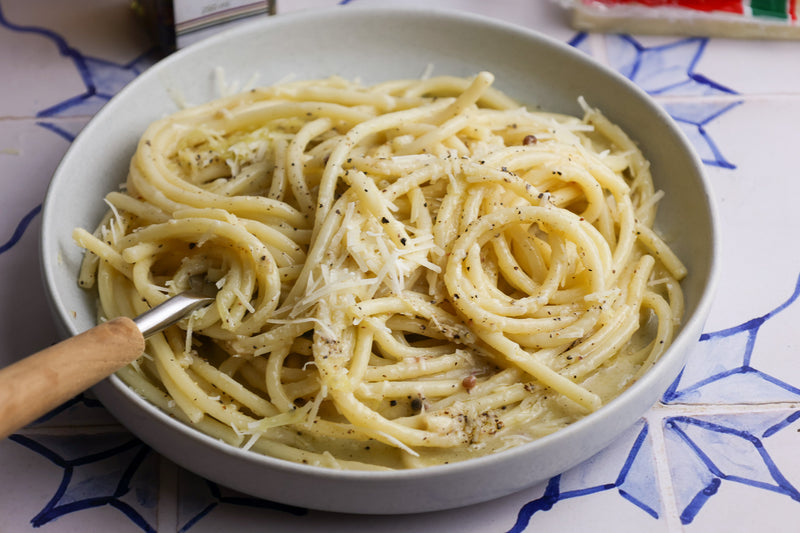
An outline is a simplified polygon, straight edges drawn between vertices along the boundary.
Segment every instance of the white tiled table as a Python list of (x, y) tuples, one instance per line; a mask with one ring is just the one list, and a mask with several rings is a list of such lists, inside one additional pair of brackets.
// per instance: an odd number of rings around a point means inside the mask
[[(556, 4), (537, 0), (513, 1), (449, 0), (417, 3), (473, 11), (525, 25), (573, 45), (632, 78), (655, 97), (683, 127), (704, 160), (721, 214), (723, 275), (712, 314), (680, 380), (639, 423), (598, 456), (544, 484), (494, 502), (451, 511), (400, 517), (349, 516), (283, 507), (237, 494), (176, 467), (133, 438), (88, 395), (81, 395), (43, 421), (0, 443), (0, 532), (151, 531), (322, 531), (343, 532), (376, 531), (582, 531), (791, 532), (800, 530), (800, 306), (796, 301), (800, 266), (800, 219), (796, 210), (800, 186), (800, 43), (581, 34), (570, 29)], [(73, 137), (112, 94), (151, 64), (147, 42), (132, 19), (125, 0), (91, 0), (83, 2), (0, 0), (0, 366), (57, 340), (39, 277), (37, 246), (41, 203), (50, 177)], [(334, 6), (337, 0), (279, 0), (278, 12)], [(351, 0), (347, 5), (410, 4), (399, 0)]]

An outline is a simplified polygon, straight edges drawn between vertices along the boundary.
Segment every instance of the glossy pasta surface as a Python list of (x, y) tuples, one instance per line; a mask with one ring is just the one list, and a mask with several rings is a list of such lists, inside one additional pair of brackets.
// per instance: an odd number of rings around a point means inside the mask
[(123, 190), (108, 194), (109, 213), (94, 233), (76, 229), (75, 240), (87, 250), (80, 285), (98, 292), (101, 318), (138, 314), (189, 286), (191, 278), (201, 276), (220, 288), (215, 303), (148, 341), (146, 355), (118, 375), (140, 394), (176, 418), (230, 444), (291, 461), (345, 469), (412, 468), (458, 461), (512, 447), (558, 430), (602, 407), (645, 372), (668, 346), (684, 310), (679, 280), (686, 274), (681, 262), (652, 228), (658, 201), (645, 158), (625, 133), (588, 105), (582, 118), (528, 110), (492, 87), (493, 75), (483, 72), (470, 79), (451, 77), (393, 81), (367, 86), (336, 78), (288, 83), (252, 90), (178, 112), (152, 124), (142, 136)]

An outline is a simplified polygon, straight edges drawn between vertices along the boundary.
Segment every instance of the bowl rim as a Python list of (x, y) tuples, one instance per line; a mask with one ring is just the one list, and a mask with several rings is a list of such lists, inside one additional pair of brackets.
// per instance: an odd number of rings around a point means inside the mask
[(69, 318), (70, 312), (61, 298), (53, 273), (57, 260), (57, 247), (48, 233), (59, 188), (64, 187), (63, 173), (80, 151), (83, 141), (113, 113), (116, 102), (135, 91), (143, 78), (167, 70), (174, 64), (227, 40), (282, 24), (301, 24), (307, 20), (325, 18), (336, 20), (367, 16), (434, 17), (447, 23), (453, 22), (484, 26), (518, 35), (543, 47), (556, 49), (570, 55), (585, 67), (600, 71), (602, 75), (638, 94), (683, 144), (683, 150), (695, 169), (705, 196), (703, 203), (708, 212), (711, 251), (709, 265), (703, 290), (691, 315), (685, 318), (671, 345), (651, 369), (619, 395), (593, 413), (547, 436), (501, 451), (452, 463), (411, 469), (384, 471), (342, 470), (291, 462), (226, 444), (173, 418), (145, 400), (115, 375), (108, 378), (108, 383), (134, 405), (160, 422), (219, 453), (234, 456), (282, 471), (321, 478), (363, 480), (429, 479), (435, 476), (481, 469), (494, 463), (530, 454), (540, 448), (548, 449), (615, 414), (618, 406), (658, 380), (662, 367), (676, 364), (674, 360), (684, 358), (677, 369), (683, 366), (689, 345), (698, 339), (692, 332), (700, 331), (710, 310), (719, 275), (719, 216), (712, 196), (710, 181), (698, 156), (685, 135), (676, 125), (672, 118), (638, 86), (614, 70), (563, 42), (532, 29), (509, 22), (446, 8), (436, 8), (368, 6), (337, 6), (320, 9), (287, 13), (261, 20), (246, 22), (182, 49), (161, 60), (122, 89), (96, 114), (76, 137), (57, 168), (44, 200), (39, 250), (42, 276), (50, 307), (62, 335), (73, 335), (79, 333)]

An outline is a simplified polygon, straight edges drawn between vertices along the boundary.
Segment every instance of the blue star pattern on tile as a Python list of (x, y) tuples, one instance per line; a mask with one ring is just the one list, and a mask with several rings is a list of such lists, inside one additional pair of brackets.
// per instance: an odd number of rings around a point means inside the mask
[(30, 523), (35, 527), (40, 527), (68, 514), (98, 507), (109, 506), (118, 510), (126, 516), (144, 532), (154, 532), (158, 494), (157, 469), (159, 463), (148, 447), (124, 432), (61, 436), (57, 435), (39, 435), (32, 437), (16, 434), (9, 437), (13, 441), (44, 457), (62, 471), (62, 478), (52, 497)]
[[(60, 54), (70, 59), (78, 72), (85, 86), (85, 91), (37, 113), (42, 120), (36, 123), (44, 128), (57, 134), (69, 141), (73, 141), (81, 126), (74, 126), (77, 130), (70, 130), (65, 124), (46, 120), (47, 118), (83, 115), (93, 115), (117, 92), (154, 62), (155, 57), (152, 51), (146, 51), (129, 63), (121, 64), (86, 55), (69, 45), (68, 41), (56, 32), (43, 27), (18, 25), (7, 19), (0, 3), (0, 27), (14, 32), (38, 35), (51, 41), (57, 48)], [(8, 251), (18, 242), (31, 222), (41, 211), (41, 204), (32, 208), (19, 223), (13, 233), (4, 243), (0, 243), (0, 255)]]
[[(738, 483), (800, 501), (796, 487), (789, 483), (768, 450), (769, 440), (796, 425), (800, 411), (777, 416), (773, 413), (748, 416), (673, 417), (666, 419), (663, 428), (676, 480), (676, 498), (684, 524), (691, 523), (724, 483)], [(143, 531), (154, 531), (158, 465), (148, 448), (125, 433), (98, 436), (13, 435), (12, 441), (41, 456), (63, 472), (60, 484), (30, 523), (38, 528), (68, 514), (105, 506), (115, 509)], [(605, 35), (609, 63), (656, 98), (667, 97), (659, 101), (689, 137), (706, 164), (726, 168), (735, 168), (713, 141), (705, 127), (740, 104), (736, 92), (696, 72), (697, 65), (704, 52), (708, 39), (682, 39), (656, 47), (645, 47), (633, 37)], [(701, 403), (730, 402), (743, 397), (761, 402), (798, 401), (800, 390), (751, 366), (751, 355), (762, 326), (796, 301), (800, 289), (800, 279), (793, 293), (785, 302), (763, 316), (725, 330), (704, 334), (689, 360), (689, 364), (664, 397), (666, 403)], [(615, 494), (656, 521), (663, 512), (656, 485), (648, 425), (642, 420), (622, 444), (611, 447), (626, 452), (620, 461), (608, 461), (609, 450), (564, 474), (551, 478), (543, 495), (520, 509), (513, 531), (523, 531), (541, 513), (569, 499), (600, 493)], [(85, 90), (37, 113), (40, 126), (70, 141), (76, 137), (78, 131), (52, 118), (92, 114), (152, 62), (148, 52), (123, 65), (79, 53), (62, 37), (46, 28), (18, 26), (6, 20), (0, 5), (0, 26), (13, 31), (34, 33), (54, 42), (62, 54), (71, 60), (84, 82)], [(303, 516), (307, 511), (233, 493), (202, 479), (186, 497), (179, 521), (180, 531), (188, 531), (227, 505)], [(0, 248), (0, 254), (10, 251), (42, 209), (40, 204), (29, 210)], [(577, 34), (569, 43), (588, 54), (591, 45), (587, 34)], [(727, 450), (736, 448), (748, 461), (742, 464), (727, 463)], [(72, 403), (90, 406), (94, 400), (79, 396)], [(704, 97), (701, 102), (680, 102), (681, 96)]]
[[(800, 410), (789, 414), (772, 412), (747, 415), (695, 417), (672, 417), (665, 420), (664, 429), (673, 477), (676, 496), (684, 525), (692, 522), (706, 502), (716, 494), (723, 482), (734, 482), (788, 496), (800, 502), (800, 493), (783, 475), (779, 466), (766, 451), (765, 441), (800, 419)], [(703, 334), (685, 368), (663, 397), (664, 403), (735, 403), (743, 401), (764, 403), (775, 402), (796, 402), (800, 397), (800, 389), (751, 367), (751, 357), (761, 326), (794, 304), (800, 296), (800, 276), (793, 291), (786, 300), (767, 313), (730, 328)], [(647, 442), (645, 426), (631, 450), (627, 461), (614, 482), (581, 485), (565, 490), (564, 477), (573, 471), (551, 478), (543, 496), (526, 504), (520, 511), (512, 532), (524, 531), (535, 513), (548, 510), (563, 500), (615, 489), (624, 497), (652, 516), (658, 518), (657, 488), (649, 481), (653, 469), (641, 468)], [(583, 471), (591, 467), (593, 459), (577, 467), (581, 480), (587, 479)], [(726, 461), (730, 456), (737, 457), (737, 463)]]
[(127, 64), (120, 64), (100, 58), (89, 56), (72, 47), (64, 37), (45, 27), (19, 25), (7, 19), (0, 4), (0, 27), (16, 32), (38, 35), (51, 41), (57, 48), (60, 54), (70, 59), (78, 72), (85, 86), (85, 91), (37, 113), (39, 117), (73, 116), (80, 115), (93, 115), (114, 95), (123, 87), (155, 62), (153, 50), (147, 51)]
[(179, 474), (179, 492), (181, 496), (179, 503), (179, 533), (190, 531), (197, 523), (217, 509), (224, 505), (231, 505), (266, 511), (281, 512), (296, 516), (304, 516), (308, 514), (307, 509), (273, 502), (244, 495), (231, 490), (199, 477), (183, 469)]
[(766, 441), (772, 436), (788, 427), (800, 417), (800, 410), (787, 415), (773, 412), (730, 416), (721, 415), (689, 417), (681, 416), (669, 418), (665, 422), (665, 440), (673, 477), (681, 479), (681, 483), (675, 483), (675, 496), (682, 524), (689, 524), (694, 520), (706, 502), (718, 492), (723, 483), (736, 483), (786, 496), (800, 502), (800, 492), (782, 474), (767, 450)]
[(74, 397), (42, 416), (38, 419), (31, 423), (29, 427), (35, 427), (51, 421), (50, 425), (58, 425), (58, 418), (66, 413), (72, 414), (73, 418), (75, 416), (74, 411), (79, 409), (87, 413), (94, 411), (105, 413), (105, 409), (98, 400), (84, 393), (80, 393)]
[(591, 55), (591, 48), (589, 44), (588, 34), (584, 32), (580, 32), (568, 41), (569, 45), (587, 54), (587, 55)]
[(708, 38), (692, 38), (680, 39), (660, 46), (646, 47), (630, 35), (611, 35), (606, 38), (606, 44), (608, 60), (611, 66), (641, 87), (652, 96), (706, 96), (735, 95), (736, 92), (696, 72), (696, 68), (708, 42)]
[(708, 101), (700, 103), (694, 102), (677, 103), (673, 102), (663, 102), (662, 105), (686, 135), (704, 163), (713, 166), (729, 169), (734, 169), (735, 165), (725, 158), (707, 131), (706, 126), (721, 115), (740, 105), (742, 101)]
[(93, 115), (120, 90), (153, 63), (152, 54), (146, 53), (126, 64), (120, 64), (102, 59), (86, 56), (75, 50), (67, 47), (65, 43), (58, 46), (64, 55), (70, 56), (81, 76), (86, 88), (85, 92), (67, 99), (55, 105), (38, 112), (37, 117), (59, 117), (85, 115)]
[(70, 399), (30, 424), (30, 428), (35, 428), (39, 431), (47, 431), (47, 428), (67, 425), (93, 427), (116, 425), (116, 420), (91, 393), (84, 392)]
[[(680, 39), (660, 46), (646, 47), (630, 35), (607, 35), (605, 39), (607, 59), (610, 65), (654, 97), (668, 96), (672, 97), (691, 96), (716, 97), (699, 102), (685, 103), (663, 102), (664, 108), (675, 120), (691, 141), (705, 164), (730, 169), (735, 168), (734, 164), (725, 158), (705, 128), (710, 122), (739, 105), (741, 101), (735, 99), (736, 91), (712, 80), (696, 71), (698, 63), (702, 57), (708, 42), (708, 38), (694, 38)], [(571, 41), (581, 43), (577, 36)]]
[(17, 225), (12, 234), (5, 243), (0, 244), (0, 255), (1, 255), (11, 249), (22, 237), (30, 224), (39, 214), (42, 208), (41, 203), (28, 212)]
[[(520, 533), (526, 530), (536, 513), (547, 511), (560, 502), (570, 499), (613, 490), (622, 498), (626, 500), (654, 519), (658, 519), (661, 506), (656, 485), (651, 438), (648, 437), (648, 425), (641, 420), (614, 444), (587, 461), (565, 473), (551, 478), (542, 496), (525, 504), (518, 513), (517, 520), (508, 533)], [(623, 444), (633, 440), (629, 449)]]
[[(665, 421), (665, 438), (674, 477), (681, 479), (680, 483), (675, 483), (676, 497), (684, 525), (692, 522), (706, 502), (716, 494), (723, 482), (734, 482), (785, 495), (800, 502), (800, 492), (788, 482), (766, 450), (764, 441), (795, 422), (800, 416), (800, 410), (787, 415), (772, 412), (730, 416), (671, 417)], [(769, 312), (732, 327), (703, 334), (681, 373), (662, 398), (663, 403), (716, 404), (797, 402), (800, 397), (800, 389), (752, 366), (752, 356), (762, 327), (779, 314), (794, 305), (800, 295), (800, 276), (788, 298)], [(736, 464), (729, 464), (726, 457), (737, 456)]]
[(740, 403), (743, 398), (750, 402), (768, 403), (773, 402), (795, 402), (800, 400), (800, 389), (751, 366), (751, 360), (761, 328), (771, 319), (794, 304), (800, 295), (800, 276), (798, 278), (789, 297), (775, 308), (763, 315), (726, 329), (702, 334), (700, 341), (689, 355), (687, 364), (679, 376), (666, 392), (662, 399), (663, 403)]

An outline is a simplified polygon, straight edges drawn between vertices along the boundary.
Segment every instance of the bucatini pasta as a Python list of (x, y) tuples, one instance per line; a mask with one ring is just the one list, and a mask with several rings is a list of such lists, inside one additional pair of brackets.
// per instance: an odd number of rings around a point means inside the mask
[(552, 433), (589, 414), (619, 394), (655, 362), (671, 340), (682, 314), (682, 263), (652, 229), (658, 199), (645, 158), (626, 134), (584, 103), (584, 118), (528, 110), (492, 87), (493, 75), (483, 72), (470, 79), (442, 76), (419, 80), (398, 80), (367, 86), (337, 78), (286, 83), (227, 96), (154, 122), (140, 139), (124, 188), (105, 197), (111, 209), (94, 233), (76, 229), (73, 237), (86, 251), (79, 284), (97, 290), (101, 318), (136, 315), (189, 286), (191, 277), (202, 276), (220, 288), (215, 303), (149, 340), (145, 356), (118, 373), (137, 392), (174, 417), (232, 445), (292, 461), (345, 469), (410, 468), (451, 462), (498, 451)]

